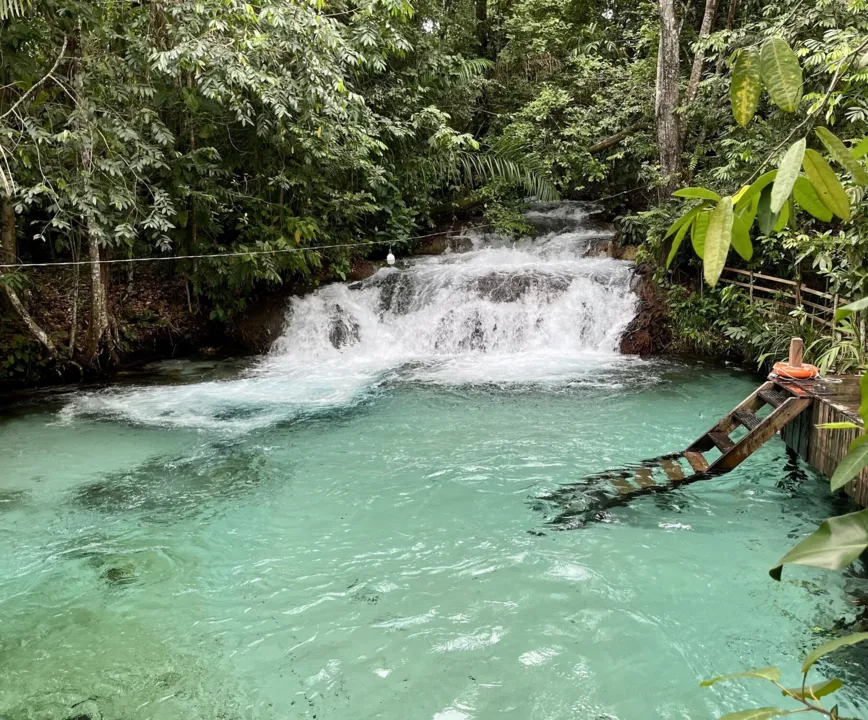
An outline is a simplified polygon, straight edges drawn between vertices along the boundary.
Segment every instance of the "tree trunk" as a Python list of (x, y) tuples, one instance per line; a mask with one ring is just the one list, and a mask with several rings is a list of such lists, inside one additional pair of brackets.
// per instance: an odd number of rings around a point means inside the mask
[(89, 226), (87, 242), (90, 265), (91, 291), (91, 303), (90, 324), (85, 345), (86, 360), (91, 363), (97, 363), (103, 346), (104, 340), (112, 352), (111, 327), (108, 308), (107, 285), (102, 258), (102, 253), (94, 233)]
[[(693, 103), (697, 96), (705, 57), (705, 51), (704, 46), (700, 45), (695, 54), (690, 77), (686, 93), (684, 105), (688, 106)], [(706, 0), (705, 10), (699, 34), (699, 42), (701, 43), (709, 37), (714, 21), (718, 5), (718, 0)]]
[(681, 173), (681, 138), (679, 118), (677, 112), (679, 104), (679, 31), (676, 20), (674, 0), (659, 0), (660, 14), (660, 34), (658, 50), (657, 93), (655, 106), (657, 121), (659, 154), (662, 179), (660, 191), (661, 199), (666, 198), (678, 187)]
[(738, 0), (731, 0), (731, 1), (727, 18), (727, 29), (732, 30), (734, 26), (734, 22), (738, 5)]
[(641, 128), (645, 124), (643, 120), (632, 124), (623, 130), (608, 137), (587, 148), (588, 154), (595, 154), (602, 151), (619, 144), (632, 134)]
[(17, 245), (15, 227), (15, 214), (13, 205), (8, 199), (4, 199), (0, 211), (0, 222), (2, 222), (2, 242), (0, 242), (0, 263), (12, 265), (17, 263)]
[[(56, 347), (47, 334), (31, 316), (12, 287), (6, 282), (0, 281), (0, 285), (11, 306), (34, 337), (40, 342), (51, 357), (56, 359), (57, 355)], [(16, 248), (15, 215), (14, 208), (8, 199), (4, 199), (0, 208), (0, 220), (2, 220), (2, 231), (0, 231), (0, 254), (3, 264), (14, 264), (16, 260)]]
[[(69, 341), (69, 358), (71, 359), (75, 356), (78, 318), (79, 293), (80, 279), (80, 265), (76, 264), (74, 267), (74, 280), (72, 304), (70, 328)], [(72, 244), (72, 252), (73, 262), (80, 262), (80, 243), (77, 232)]]
[(476, 32), (480, 57), (488, 57), (489, 34), (488, 31), (488, 11), (487, 0), (475, 0), (476, 24)]
[[(103, 350), (107, 349), (111, 357), (115, 357), (115, 345), (112, 335), (112, 322), (109, 314), (108, 291), (108, 275), (102, 262), (102, 253), (99, 243), (101, 233), (91, 209), (86, 209), (81, 220), (84, 230), (83, 240), (87, 247), (90, 272), (91, 298), (90, 319), (87, 335), (85, 339), (85, 362), (97, 366)], [(79, 171), (85, 191), (90, 192), (93, 167), (93, 130), (90, 125), (92, 120), (85, 111), (87, 105), (85, 93), (85, 71), (82, 65), (82, 58), (86, 53), (80, 24), (73, 43), (73, 54), (77, 59), (73, 61), (73, 83), (76, 104), (78, 105), (76, 119), (77, 129), (85, 139), (79, 154)]]

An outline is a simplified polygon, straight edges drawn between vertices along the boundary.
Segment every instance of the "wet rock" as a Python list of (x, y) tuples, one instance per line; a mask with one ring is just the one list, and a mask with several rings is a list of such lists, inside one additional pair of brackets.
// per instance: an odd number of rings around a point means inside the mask
[(64, 716), (64, 720), (102, 720), (102, 715), (96, 703), (93, 699), (88, 699), (71, 706), (68, 713)]
[(584, 254), (585, 257), (591, 257), (596, 258), (607, 257), (617, 259), (633, 261), (637, 255), (638, 248), (633, 245), (619, 245), (610, 237), (602, 237), (602, 238), (591, 240), (587, 250)]
[(634, 279), (633, 289), (639, 297), (637, 312), (625, 330), (620, 342), (620, 351), (624, 354), (646, 356), (663, 352), (671, 342), (671, 336), (666, 299), (662, 291), (654, 285), (652, 280), (638, 272)]
[(372, 278), (368, 287), (372, 285), (379, 287), (380, 293), (379, 309), (380, 313), (391, 313), (399, 315), (406, 314), (410, 310), (414, 296), (414, 281), (412, 275), (397, 271), (393, 271)]
[(379, 594), (362, 589), (359, 590), (350, 597), (355, 601), (371, 605), (376, 604), (380, 598)]
[(350, 271), (347, 276), (348, 281), (362, 281), (374, 275), (378, 269), (378, 265), (371, 261), (360, 259), (355, 259), (352, 263)]
[(472, 249), (473, 245), (471, 239), (462, 235), (450, 235), (446, 233), (429, 238), (425, 238), (416, 245), (410, 253), (415, 256), (426, 255), (438, 255), (447, 252), (466, 252)]
[(338, 349), (357, 343), (360, 339), (360, 327), (357, 321), (347, 314), (340, 304), (335, 304), (329, 322), (329, 340), (334, 347)]
[[(463, 320), (457, 320), (455, 311), (450, 311), (439, 320), (436, 336), (435, 345), (436, 350), (465, 352), (483, 350), (487, 347), (486, 330), (482, 319), (478, 312), (474, 312), (468, 317)], [(461, 323), (457, 328), (456, 323)], [(496, 330), (496, 326), (492, 329)]]
[(125, 585), (135, 582), (136, 576), (133, 566), (128, 565), (123, 566), (115, 566), (107, 568), (99, 577), (112, 585)]
[(552, 298), (565, 292), (569, 288), (570, 280), (561, 276), (532, 273), (515, 274), (509, 273), (495, 272), (476, 279), (471, 283), (470, 288), (484, 298), (498, 303), (514, 302), (529, 294), (541, 294), (548, 298)]
[(23, 507), (27, 503), (28, 493), (23, 490), (6, 489), (8, 490), (0, 490), (0, 512), (7, 510), (12, 510)]
[(261, 353), (269, 351), (273, 343), (281, 334), (286, 323), (288, 302), (288, 297), (283, 293), (259, 299), (254, 302), (243, 315), (235, 318), (227, 327), (227, 332), (231, 338), (247, 351)]

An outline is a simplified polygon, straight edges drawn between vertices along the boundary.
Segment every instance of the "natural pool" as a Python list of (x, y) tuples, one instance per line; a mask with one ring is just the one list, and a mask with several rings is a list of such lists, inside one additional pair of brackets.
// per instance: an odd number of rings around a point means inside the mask
[[(780, 703), (780, 695), (754, 683), (700, 689), (702, 677), (778, 663), (795, 683), (799, 657), (854, 611), (849, 599), (867, 585), (856, 576), (787, 568), (782, 584), (770, 581), (766, 569), (798, 538), (841, 507), (811, 470), (789, 459), (777, 438), (728, 476), (638, 500), (579, 530), (559, 531), (546, 524), (559, 510), (537, 500), (543, 493), (592, 473), (684, 447), (755, 387), (755, 376), (701, 363), (626, 359), (606, 348), (628, 296), (617, 278), (573, 298), (588, 305), (589, 324), (533, 340), (549, 329), (532, 314), (536, 289), (513, 302), (510, 336), (492, 348), (490, 316), (462, 319), (428, 339), (482, 338), (478, 347), (449, 346), (427, 364), (423, 340), (376, 345), (360, 308), (344, 324), (360, 326), (358, 342), (325, 353), (311, 334), (309, 354), (298, 336), (252, 367), (168, 362), (151, 382), (73, 394), (58, 401), (17, 408), (0, 417), (0, 718), (63, 718), (224, 720), (274, 718), (443, 720), (712, 718), (735, 709)], [(853, 715), (868, 709), (864, 656), (845, 651), (820, 667), (849, 681), (840, 708)], [(318, 307), (316, 296), (294, 308), (293, 326), (303, 328)], [(584, 268), (598, 277), (621, 278), (611, 260)], [(351, 291), (331, 288), (337, 304), (350, 308)], [(505, 307), (491, 305), (495, 325), (503, 328)], [(551, 298), (542, 305), (549, 319), (560, 312)], [(430, 307), (429, 285), (414, 291)]]

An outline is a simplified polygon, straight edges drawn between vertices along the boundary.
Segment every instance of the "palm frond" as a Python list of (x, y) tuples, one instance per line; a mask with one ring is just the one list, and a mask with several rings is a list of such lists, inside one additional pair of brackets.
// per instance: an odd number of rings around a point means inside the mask
[(13, 17), (19, 17), (23, 15), (25, 9), (29, 4), (28, 0), (0, 0), (0, 21)]

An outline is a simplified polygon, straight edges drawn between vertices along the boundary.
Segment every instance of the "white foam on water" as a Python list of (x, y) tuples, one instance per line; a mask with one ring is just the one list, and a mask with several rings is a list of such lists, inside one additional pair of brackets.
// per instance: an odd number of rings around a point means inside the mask
[(396, 268), (384, 268), (363, 283), (328, 285), (309, 295), (292, 300), (287, 311), (286, 328), (269, 353), (241, 378), (185, 385), (113, 389), (76, 396), (61, 414), (67, 421), (80, 416), (106, 417), (147, 425), (243, 432), (359, 401), (386, 381), (450, 385), (579, 384), (610, 386), (615, 382), (611, 368), (626, 361), (617, 351), (619, 337), (635, 312), (635, 296), (630, 289), (631, 263), (611, 259), (582, 257), (592, 239), (606, 236), (604, 231), (586, 226), (587, 205), (568, 203), (534, 209), (528, 216), (529, 221), (560, 222), (564, 225), (535, 239), (517, 242), (493, 234), (470, 236), (473, 250), (414, 260)]

